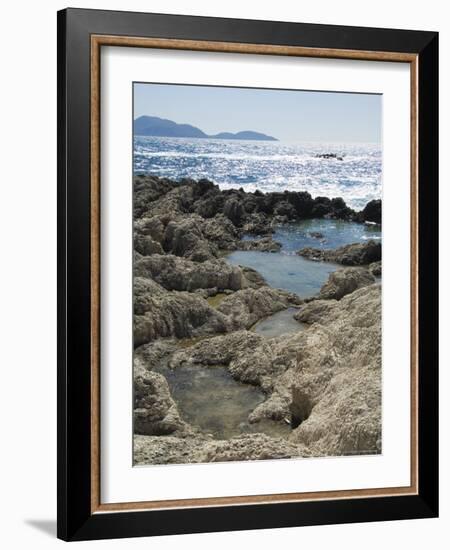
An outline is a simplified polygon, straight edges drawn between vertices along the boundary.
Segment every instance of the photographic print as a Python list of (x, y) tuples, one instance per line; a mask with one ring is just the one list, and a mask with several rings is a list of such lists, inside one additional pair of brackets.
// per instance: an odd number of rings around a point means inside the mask
[(144, 83), (133, 83), (133, 178), (134, 434), (133, 465), (177, 464), (381, 454), (382, 450), (381, 402), (382, 152), (382, 95), (373, 94)]

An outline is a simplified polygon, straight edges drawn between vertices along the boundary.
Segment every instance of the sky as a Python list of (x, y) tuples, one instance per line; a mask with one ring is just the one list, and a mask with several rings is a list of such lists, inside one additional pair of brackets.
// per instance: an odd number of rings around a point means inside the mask
[(342, 142), (381, 142), (381, 121), (382, 95), (366, 94), (265, 89), (163, 84), (134, 83), (134, 118), (144, 115), (155, 116), (169, 119), (175, 122), (192, 124), (208, 134), (249, 130), (265, 133), (283, 141)]

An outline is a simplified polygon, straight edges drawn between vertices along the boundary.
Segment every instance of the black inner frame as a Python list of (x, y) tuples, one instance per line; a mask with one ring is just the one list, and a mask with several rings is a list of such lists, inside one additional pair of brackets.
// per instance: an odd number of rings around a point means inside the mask
[[(438, 33), (431, 32), (185, 16), (77, 9), (58, 11), (58, 475), (58, 537), (67, 540), (79, 540), (281, 527), (436, 517), (438, 513), (438, 118)], [(97, 34), (343, 49), (411, 53), (418, 55), (418, 141), (419, 153), (418, 160), (419, 318), (419, 367), (418, 371), (419, 403), (418, 425), (419, 433), (419, 495), (211, 507), (91, 514), (91, 430), (90, 259), (90, 34)]]

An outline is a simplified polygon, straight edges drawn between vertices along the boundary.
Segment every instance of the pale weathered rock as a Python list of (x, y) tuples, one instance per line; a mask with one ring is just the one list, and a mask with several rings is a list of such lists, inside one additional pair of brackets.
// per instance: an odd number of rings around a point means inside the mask
[(244, 435), (227, 440), (214, 440), (200, 435), (181, 438), (183, 437), (163, 436), (155, 437), (139, 435), (134, 435), (134, 461), (135, 465), (144, 464), (199, 463), (256, 460), (263, 460), (309, 456), (308, 450), (301, 445), (279, 438), (270, 437), (264, 434), (257, 433)]
[(371, 273), (376, 277), (381, 277), (382, 275), (382, 262), (380, 261), (376, 262), (374, 262), (369, 265), (368, 268)]
[(346, 295), (351, 293), (358, 289), (371, 284), (375, 282), (375, 277), (366, 268), (350, 267), (349, 268), (341, 269), (331, 273), (326, 283), (321, 288), (319, 295), (319, 299), (334, 299), (339, 300)]
[(356, 243), (343, 246), (336, 249), (320, 249), (308, 247), (299, 250), (297, 254), (306, 258), (317, 261), (323, 261), (339, 263), (344, 265), (353, 266), (370, 264), (381, 260), (381, 242), (373, 240), (369, 240), (363, 243)]
[(238, 330), (244, 328), (249, 328), (258, 321), (281, 310), (285, 309), (291, 305), (296, 304), (300, 304), (301, 300), (294, 294), (284, 291), (270, 288), (266, 285), (257, 289), (248, 288), (243, 290), (238, 291), (224, 298), (217, 309), (229, 317), (234, 330)]
[(159, 338), (169, 337), (184, 338), (190, 338), (202, 335), (227, 332), (230, 328), (230, 323), (225, 315), (213, 308), (201, 297), (191, 293), (183, 292), (168, 292), (152, 280), (136, 277), (134, 287), (134, 302), (135, 306), (134, 325), (134, 343), (135, 347)]
[(186, 291), (191, 292), (197, 289), (205, 289), (210, 288), (238, 290), (245, 286), (244, 278), (241, 270), (237, 266), (232, 266), (223, 260), (206, 261), (199, 263), (172, 255), (155, 255), (139, 259), (135, 265), (135, 276), (151, 278), (168, 290)]
[(163, 375), (153, 372), (144, 372), (142, 368), (138, 368), (134, 378), (134, 430), (136, 434), (157, 435), (163, 435), (173, 433), (178, 431), (183, 432), (189, 431), (189, 426), (182, 421), (175, 403), (171, 397), (167, 383)]

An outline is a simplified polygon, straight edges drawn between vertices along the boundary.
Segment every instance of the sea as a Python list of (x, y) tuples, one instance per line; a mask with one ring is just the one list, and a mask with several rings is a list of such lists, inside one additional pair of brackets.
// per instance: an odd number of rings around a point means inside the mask
[[(381, 198), (382, 156), (380, 146), (372, 144), (330, 144), (175, 138), (141, 137), (137, 135), (134, 142), (134, 173), (146, 173), (177, 180), (187, 178), (197, 179), (206, 178), (216, 183), (223, 189), (242, 187), (245, 191), (259, 190), (265, 192), (290, 190), (307, 191), (313, 196), (342, 197), (349, 206), (360, 211), (370, 200)], [(341, 267), (334, 264), (311, 261), (297, 255), (296, 251), (304, 247), (333, 248), (370, 239), (381, 240), (381, 227), (340, 220), (315, 219), (277, 226), (272, 237), (283, 245), (279, 253), (252, 251), (234, 251), (227, 256), (228, 263), (255, 268), (270, 286), (294, 292), (302, 297), (310, 297), (316, 294), (332, 272)], [(317, 155), (333, 153), (342, 159), (322, 158)], [(244, 234), (244, 239), (256, 238)]]
[[(136, 174), (145, 173), (173, 179), (188, 178), (197, 179), (206, 178), (218, 184), (221, 189), (242, 188), (246, 191), (259, 190), (263, 192), (284, 191), (307, 191), (313, 196), (342, 197), (349, 206), (356, 210), (362, 209), (370, 200), (381, 198), (382, 172), (382, 152), (379, 144), (321, 143), (307, 143), (275, 141), (252, 141), (205, 139), (149, 137), (134, 136), (134, 170)], [(328, 153), (332, 153), (343, 159), (318, 157)]]

